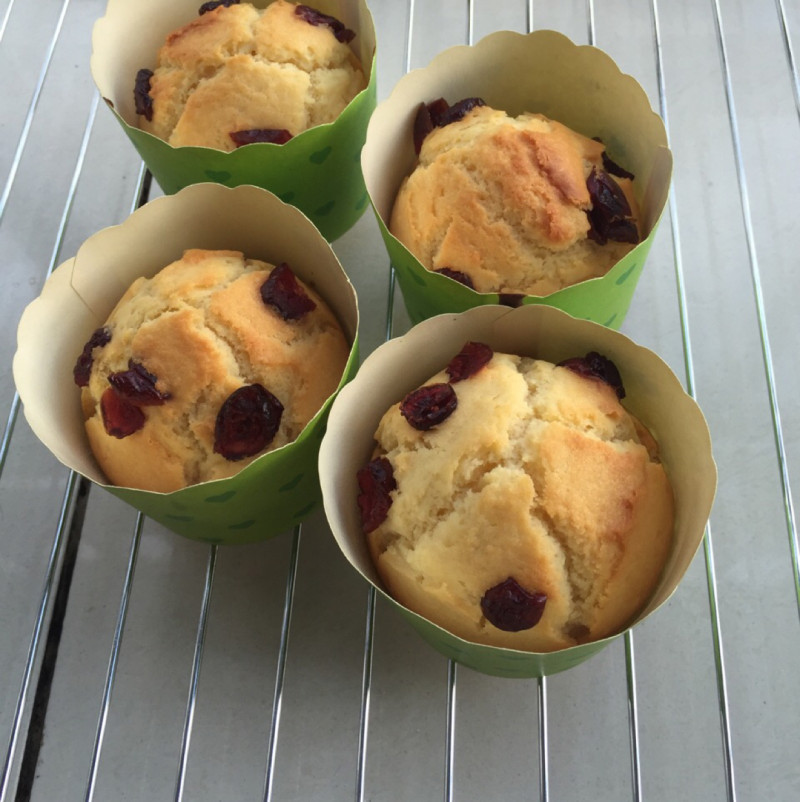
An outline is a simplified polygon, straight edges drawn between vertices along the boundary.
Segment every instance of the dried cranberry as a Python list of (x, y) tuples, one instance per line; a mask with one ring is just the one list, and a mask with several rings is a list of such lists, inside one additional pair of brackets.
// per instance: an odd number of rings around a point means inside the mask
[(110, 341), (111, 337), (111, 331), (106, 327), (100, 327), (94, 331), (90, 338), (85, 344), (81, 353), (77, 359), (73, 371), (74, 382), (80, 387), (87, 386), (89, 382), (93, 361), (93, 350), (97, 347), (102, 347)]
[(232, 5), (239, 4), (241, 0), (210, 0), (201, 5), (197, 14), (202, 15), (220, 6), (229, 7)]
[[(633, 180), (635, 175), (613, 161), (608, 155), (606, 151), (603, 151), (602, 156), (603, 167), (608, 173), (616, 176)], [(592, 137), (593, 141), (603, 144), (603, 140), (599, 137)]]
[(603, 166), (607, 173), (615, 176), (632, 180), (634, 179), (635, 175), (612, 160), (605, 151), (602, 154)]
[(437, 383), (423, 386), (407, 395), (401, 403), (400, 411), (412, 427), (421, 431), (429, 430), (449, 417), (457, 407), (457, 397), (452, 387), (447, 383)]
[(491, 347), (483, 343), (475, 342), (467, 342), (459, 353), (451, 360), (446, 369), (451, 382), (454, 383), (465, 379), (475, 374), (492, 359), (493, 351)]
[(272, 306), (284, 320), (298, 320), (316, 308), (316, 304), (306, 293), (292, 272), (287, 263), (281, 263), (274, 268), (261, 287), (261, 296), (265, 304)]
[(152, 121), (153, 117), (153, 101), (150, 95), (151, 79), (154, 71), (144, 68), (138, 71), (136, 76), (134, 90), (135, 112), (140, 116), (144, 116), (148, 121)]
[(432, 124), (435, 128), (441, 125), (441, 120), (450, 107), (449, 103), (442, 97), (437, 99), (426, 104), (426, 108)]
[(141, 429), (145, 422), (145, 415), (139, 407), (131, 403), (119, 395), (112, 387), (106, 389), (101, 398), (100, 404), (102, 417), (105, 429), (108, 434), (119, 439), (126, 437)]
[(271, 443), (279, 428), (283, 410), (283, 405), (275, 396), (258, 383), (241, 387), (232, 393), (222, 405), (216, 419), (214, 451), (230, 461), (237, 461), (257, 454)]
[(286, 129), (248, 129), (228, 133), (231, 139), (237, 147), (255, 143), (263, 143), (284, 144), (292, 138), (292, 134)]
[(89, 382), (93, 363), (93, 357), (90, 350), (88, 353), (84, 350), (77, 359), (73, 369), (73, 378), (76, 385), (80, 387), (87, 386)]
[(460, 120), (474, 108), (484, 106), (485, 104), (484, 99), (477, 97), (469, 97), (460, 100), (450, 106), (434, 119), (434, 124), (440, 128), (449, 124)]
[(635, 222), (631, 219), (613, 221), (608, 227), (605, 232), (605, 239), (618, 242), (627, 242), (631, 244), (637, 244), (639, 241), (639, 234)]
[(415, 117), (413, 129), (413, 135), (415, 152), (418, 156), (424, 140), (434, 127), (428, 105), (421, 103)]
[(469, 275), (461, 271), (446, 267), (445, 267), (434, 270), (433, 272), (443, 275), (462, 284), (470, 289), (474, 289), (474, 285)]
[(463, 99), (450, 106), (444, 98), (439, 98), (427, 104), (420, 104), (415, 117), (413, 134), (415, 151), (419, 155), (424, 140), (434, 127), (441, 127), (461, 119), (470, 111), (477, 106), (484, 106), (485, 102), (481, 98), (473, 97)]
[(516, 308), (522, 305), (525, 295), (517, 293), (500, 293), (498, 300), (500, 304), (513, 308)]
[(587, 181), (587, 186), (593, 203), (601, 206), (611, 217), (621, 217), (630, 215), (631, 211), (627, 199), (618, 184), (603, 170), (593, 167)]
[(593, 168), (586, 183), (593, 206), (587, 213), (590, 224), (589, 237), (602, 246), (609, 240), (638, 244), (639, 238), (637, 227), (631, 216), (630, 206), (621, 188), (606, 172)]
[(489, 622), (499, 629), (513, 632), (531, 629), (541, 620), (548, 596), (541, 592), (531, 592), (522, 587), (513, 577), (508, 577), (506, 580), (488, 589), (484, 594), (480, 603), (483, 614)]
[(329, 27), (338, 41), (344, 43), (349, 43), (356, 36), (355, 32), (345, 27), (343, 23), (334, 17), (323, 13), (315, 9), (305, 5), (297, 5), (294, 13), (308, 23), (315, 26), (324, 25)]
[(575, 357), (559, 362), (558, 366), (565, 367), (584, 377), (603, 381), (611, 386), (615, 391), (619, 399), (623, 399), (626, 394), (620, 374), (614, 362), (597, 352), (588, 352), (585, 357)]
[(393, 473), (392, 465), (386, 457), (377, 457), (369, 462), (366, 466), (357, 472), (357, 479), (360, 490), (357, 500), (361, 515), (363, 531), (369, 533), (378, 527), (385, 519), (392, 504), (391, 491), (396, 489), (397, 485)]
[(146, 370), (143, 365), (131, 359), (128, 364), (129, 370), (113, 373), (108, 376), (108, 381), (121, 397), (130, 403), (139, 406), (163, 405), (171, 394), (161, 392), (155, 388), (157, 377)]

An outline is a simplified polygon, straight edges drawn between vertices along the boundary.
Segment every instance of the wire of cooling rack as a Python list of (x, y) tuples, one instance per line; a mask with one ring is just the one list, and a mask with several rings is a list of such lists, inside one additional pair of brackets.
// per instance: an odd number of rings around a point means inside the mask
[(298, 525), (293, 532), (292, 548), (287, 575), (287, 579), (275, 684), (269, 740), (267, 755), (264, 791), (263, 798), (267, 802), (272, 799), (272, 795), (277, 751), (277, 742), (280, 723), (288, 647), (300, 547), (302, 526)]
[(136, 520), (117, 619), (102, 698), (101, 706), (92, 753), (85, 797), (86, 802), (93, 799), (97, 781), (100, 757), (114, 683), (133, 583), (141, 538), (144, 516), (139, 512)]
[(209, 550), (203, 596), (201, 604), (201, 612), (197, 628), (190, 686), (187, 704), (180, 754), (177, 783), (174, 797), (177, 802), (182, 799), (185, 786), (188, 755), (192, 732), (197, 695), (197, 688), (202, 660), (207, 628), (208, 615), (217, 557), (217, 545), (213, 544)]
[[(0, 221), (2, 221), (6, 208), (10, 192), (16, 178), (23, 152), (27, 143), (31, 127), (41, 96), (44, 85), (52, 60), (55, 49), (62, 30), (64, 21), (69, 5), (69, 0), (64, 0), (53, 34), (48, 46), (42, 66), (25, 118), (22, 129), (3, 191), (0, 197)], [(8, 18), (12, 9), (10, 4), (3, 22), (3, 27), (0, 33), (4, 34)]]
[[(714, 15), (731, 135), (734, 152), (742, 217), (747, 247), (762, 350), (762, 355), (770, 406), (785, 514), (794, 575), (795, 593), (800, 614), (800, 557), (798, 553), (798, 541), (783, 430), (779, 410), (772, 352), (762, 289), (761, 272), (755, 239), (747, 177), (743, 155), (728, 55), (719, 0), (713, 0)], [(786, 47), (790, 60), (790, 67), (794, 73), (791, 46), (786, 38)], [(784, 36), (787, 29), (782, 25)]]
[[(727, 687), (717, 598), (718, 594), (712, 542), (711, 526), (709, 521), (704, 532), (703, 547), (706, 566), (708, 595), (714, 649), (721, 732), (725, 769), (727, 795), (730, 802), (735, 802), (734, 766), (732, 749)], [(677, 294), (679, 308), (687, 390), (695, 398), (695, 377), (683, 265), (679, 221), (675, 188), (671, 187), (668, 203)], [(659, 104), (659, 108), (668, 136), (670, 132), (668, 112), (666, 84), (657, 0), (651, 2)]]
[[(11, 771), (19, 740), (25, 706), (35, 665), (42, 642), (43, 625), (49, 609), (54, 588), (57, 584), (56, 572), (62, 556), (69, 526), (68, 513), (72, 508), (74, 498), (77, 493), (80, 479), (76, 474), (70, 474), (45, 575), (45, 579), (19, 690), (0, 781), (0, 802), (5, 799), (11, 777)], [(65, 205), (58, 227), (54, 246), (44, 278), (50, 275), (57, 263), (75, 196), (79, 177), (84, 165), (91, 131), (96, 115), (98, 97), (94, 94), (68, 191)], [(18, 142), (0, 205), (0, 222), (3, 217), (6, 202), (14, 183), (21, 155), (27, 143), (30, 132), (30, 125), (53, 54), (69, 0), (62, 7), (54, 36), (47, 50), (43, 67)], [(20, 406), (19, 396), (15, 391), (0, 450), (0, 476), (4, 467), (16, 419)]]
[(0, 781), (0, 802), (5, 800), (10, 787), (12, 765), (15, 759), (22, 728), (22, 724), (36, 660), (43, 640), (44, 624), (57, 581), (57, 569), (60, 562), (68, 528), (68, 517), (78, 490), (79, 478), (74, 474), (70, 474), (62, 505), (57, 528), (46, 570), (44, 584), (30, 642), (12, 723)]
[(776, 0), (776, 6), (781, 34), (781, 38), (785, 49), (792, 82), (795, 104), (798, 115), (800, 118), (800, 82), (794, 53), (794, 49), (789, 35), (787, 17), (783, 0)]

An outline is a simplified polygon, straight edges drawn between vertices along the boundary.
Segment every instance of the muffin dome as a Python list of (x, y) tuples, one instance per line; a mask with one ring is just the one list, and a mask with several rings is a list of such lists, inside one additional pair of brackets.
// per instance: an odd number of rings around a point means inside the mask
[(339, 385), (350, 349), (337, 320), (321, 298), (294, 276), (287, 264), (272, 266), (234, 251), (191, 250), (150, 279), (136, 279), (114, 309), (105, 324), (89, 339), (75, 366), (75, 380), (80, 385), (87, 436), (99, 465), (113, 484), (168, 493), (191, 484), (231, 476), (262, 454), (293, 441)]
[(140, 127), (175, 146), (201, 146), (230, 151), (243, 144), (258, 141), (283, 142), (313, 126), (333, 121), (366, 84), (363, 69), (347, 43), (355, 36), (337, 20), (305, 6), (277, 0), (261, 11), (250, 3), (214, 6), (169, 35), (159, 52), (157, 69), (139, 71), (135, 92)]
[[(613, 365), (595, 353), (561, 365), (497, 352), (472, 343), (447, 368), (386, 412), (377, 428), (375, 458), (359, 472), (359, 505), (371, 557), (389, 593), (400, 603), (465, 640), (521, 650), (547, 652), (602, 638), (621, 630), (646, 603), (664, 566), (672, 541), (673, 515), (672, 491), (652, 436), (620, 403), (621, 383)], [(475, 352), (483, 353), (476, 367), (463, 371), (464, 362), (474, 361)]]
[(629, 174), (607, 159), (604, 145), (540, 114), (522, 114), (515, 118), (482, 104), (479, 99), (466, 99), (449, 108), (442, 99), (419, 109), (431, 130), (422, 138), (425, 128), (417, 117), (416, 132), (419, 160), (412, 173), (400, 184), (388, 228), (427, 269), (445, 273), (482, 293), (494, 292), (545, 295), (587, 279), (603, 275), (639, 242), (636, 203)]

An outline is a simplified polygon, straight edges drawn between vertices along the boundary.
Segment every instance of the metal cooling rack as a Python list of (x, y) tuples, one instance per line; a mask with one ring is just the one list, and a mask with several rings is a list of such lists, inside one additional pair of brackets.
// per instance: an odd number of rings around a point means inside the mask
[[(2, 320), (0, 403), (7, 413), (0, 458), (0, 802), (15, 800), (587, 800), (794, 800), (800, 798), (797, 749), (800, 726), (800, 578), (793, 498), (800, 475), (798, 264), (797, 177), (800, 173), (800, 96), (794, 47), (800, 35), (799, 0), (626, 0), (371, 2), (379, 40), (379, 99), (407, 70), (425, 64), (444, 47), (476, 40), (496, 29), (552, 28), (603, 49), (641, 82), (667, 123), (676, 162), (673, 194), (623, 331), (662, 354), (697, 398), (709, 419), (720, 475), (718, 496), (702, 548), (670, 603), (632, 632), (578, 668), (540, 681), (499, 680), (460, 668), (433, 652), (357, 578), (335, 550), (321, 511), (300, 528), (266, 544), (231, 550), (185, 542), (60, 466), (30, 433), (18, 405), (10, 370), (17, 320), (52, 268), (73, 254), (84, 239), (157, 194), (127, 140), (98, 101), (88, 70), (91, 24), (104, 13), (104, 0), (0, 1)], [(368, 214), (334, 246), (360, 295), (363, 352), (409, 327), (374, 220)]]

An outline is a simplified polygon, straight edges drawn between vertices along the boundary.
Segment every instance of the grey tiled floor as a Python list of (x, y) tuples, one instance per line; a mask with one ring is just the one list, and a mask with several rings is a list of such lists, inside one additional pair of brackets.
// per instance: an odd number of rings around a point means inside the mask
[[(800, 481), (799, 260), (800, 107), (793, 52), (800, 39), (799, 0), (560, 0), (441, 0), (436, 3), (371, 0), (378, 33), (379, 100), (408, 69), (425, 65), (438, 51), (500, 29), (554, 28), (580, 43), (594, 42), (639, 80), (667, 121), (675, 162), (673, 197), (622, 331), (659, 353), (687, 383), (707, 415), (721, 480), (707, 538), (675, 596), (643, 625), (583, 665), (545, 680), (501, 680), (449, 665), (378, 600), (371, 649), (364, 652), (369, 593), (335, 549), (321, 511), (295, 533), (250, 548), (214, 550), (171, 534), (111, 497), (76, 480), (39, 444), (18, 412), (11, 370), (17, 319), (43, 283), (48, 268), (72, 256), (85, 237), (124, 218), (136, 203), (141, 163), (106, 108), (98, 107), (88, 67), (92, 23), (105, 12), (103, 0), (0, 0), (0, 254), (0, 320), (0, 414), (8, 415), (0, 481), (0, 800), (254, 800), (385, 800), (784, 800), (800, 799), (798, 575), (792, 501)], [(384, 340), (390, 269), (375, 221), (369, 214), (333, 246), (359, 292), (364, 355)], [(105, 693), (122, 599), (131, 590), (111, 693)], [(287, 577), (295, 580), (285, 664), (280, 650)], [(188, 708), (200, 621), (207, 623), (194, 705)], [(395, 335), (409, 326), (398, 291), (392, 311)], [(80, 531), (69, 527), (83, 513)]]

